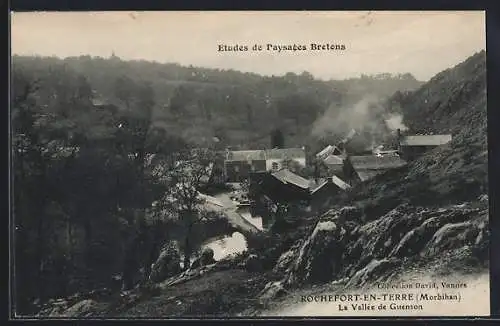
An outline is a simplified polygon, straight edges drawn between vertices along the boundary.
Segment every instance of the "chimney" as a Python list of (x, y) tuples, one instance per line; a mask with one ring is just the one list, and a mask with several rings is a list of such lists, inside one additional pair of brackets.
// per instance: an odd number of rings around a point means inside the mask
[(399, 128), (396, 131), (396, 148), (399, 153), (401, 153), (401, 142), (402, 138), (401, 131)]

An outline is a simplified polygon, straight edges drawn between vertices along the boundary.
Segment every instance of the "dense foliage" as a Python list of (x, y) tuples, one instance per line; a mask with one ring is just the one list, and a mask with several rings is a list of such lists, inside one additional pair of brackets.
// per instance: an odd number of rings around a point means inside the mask
[(148, 249), (148, 224), (145, 216), (147, 208), (166, 191), (165, 185), (147, 171), (145, 163), (146, 155), (153, 150), (167, 154), (185, 146), (181, 140), (158, 136), (151, 126), (151, 111), (155, 103), (154, 92), (148, 83), (138, 83), (130, 92), (130, 108), (120, 109), (114, 106), (95, 106), (90, 84), (84, 76), (57, 67), (43, 75), (29, 76), (30, 71), (18, 69), (14, 65), (12, 94), (13, 158), (13, 175), (16, 264), (15, 280), (18, 312), (26, 311), (35, 298), (42, 301), (51, 297), (62, 296), (81, 290), (109, 284), (112, 274), (128, 274), (123, 272), (142, 264), (139, 251)]
[(217, 145), (249, 148), (270, 147), (269, 133), (278, 128), (282, 131), (286, 141), (286, 146), (295, 147), (302, 147), (310, 137), (313, 122), (327, 110), (332, 109), (336, 111), (351, 110), (352, 106), (365, 96), (372, 95), (379, 97), (391, 96), (395, 91), (413, 90), (422, 84), (410, 74), (393, 75), (383, 74), (372, 76), (363, 75), (359, 78), (326, 81), (316, 80), (307, 72), (300, 74), (288, 73), (282, 76), (265, 77), (255, 74), (235, 71), (192, 67), (183, 67), (176, 64), (165, 64), (143, 61), (123, 61), (116, 57), (106, 58), (84, 56), (67, 58), (63, 60), (56, 58), (14, 56), (13, 61), (16, 66), (25, 68), (34, 73), (44, 73), (62, 69), (74, 71), (85, 76), (91, 85), (97, 99), (120, 106), (128, 106), (132, 95), (130, 91), (138, 81), (149, 81), (155, 94), (154, 125), (162, 127), (170, 134), (179, 136), (188, 141), (200, 144), (210, 144), (216, 136), (220, 141)]

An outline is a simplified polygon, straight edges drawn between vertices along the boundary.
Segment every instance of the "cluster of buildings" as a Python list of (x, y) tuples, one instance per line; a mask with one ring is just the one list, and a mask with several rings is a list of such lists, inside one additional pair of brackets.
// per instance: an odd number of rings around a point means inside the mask
[(348, 153), (346, 145), (352, 137), (353, 133), (337, 144), (329, 145), (311, 157), (306, 154), (306, 148), (282, 148), (251, 150), (228, 150), (217, 153), (218, 159), (207, 167), (207, 172), (200, 181), (207, 184), (216, 184), (248, 182), (249, 186), (248, 198), (252, 215), (262, 216), (264, 226), (269, 224), (263, 219), (272, 211), (276, 212), (280, 203), (284, 203), (288, 208), (287, 215), (293, 215), (293, 209), (297, 209), (297, 213), (304, 214), (304, 211), (321, 211), (330, 198), (341, 192), (347, 191), (356, 184), (370, 179), (389, 170), (400, 168), (424, 153), (437, 147), (446, 144), (452, 140), (451, 135), (402, 135), (398, 129), (394, 143), (386, 149), (382, 146), (371, 148), (370, 152), (362, 153)]
[[(329, 145), (316, 154), (310, 162), (306, 159), (306, 152), (304, 148), (289, 148), (262, 150), (226, 151), (224, 159), (224, 177), (227, 182), (239, 182), (249, 179), (252, 192), (264, 195), (273, 202), (285, 202), (290, 203), (297, 202), (306, 203), (310, 206), (320, 202), (340, 191), (345, 191), (357, 183), (367, 181), (384, 172), (402, 167), (427, 151), (451, 141), (451, 135), (404, 135), (398, 130), (396, 134), (396, 146), (385, 150), (383, 146), (372, 148), (371, 153), (358, 155), (347, 153), (345, 145), (353, 135), (352, 133), (337, 145)], [(309, 178), (305, 177), (293, 172), (305, 167), (309, 168)]]
[(227, 182), (240, 182), (249, 178), (251, 173), (260, 172), (273, 172), (288, 168), (292, 165), (304, 168), (306, 167), (306, 153), (304, 148), (289, 148), (279, 149), (260, 150), (247, 150), (233, 151), (227, 150), (225, 154), (224, 167), (224, 171)]

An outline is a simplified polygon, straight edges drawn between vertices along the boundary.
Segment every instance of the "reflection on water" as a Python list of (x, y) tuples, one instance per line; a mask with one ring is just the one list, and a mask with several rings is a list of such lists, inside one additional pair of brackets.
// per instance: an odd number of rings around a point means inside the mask
[(231, 236), (227, 236), (209, 242), (202, 247), (207, 248), (211, 248), (214, 252), (214, 259), (219, 260), (233, 254), (240, 253), (247, 249), (247, 244), (244, 235), (238, 232), (234, 232)]

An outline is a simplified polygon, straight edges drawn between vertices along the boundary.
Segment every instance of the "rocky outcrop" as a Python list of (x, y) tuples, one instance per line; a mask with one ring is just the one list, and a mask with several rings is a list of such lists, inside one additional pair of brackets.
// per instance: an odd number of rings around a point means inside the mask
[(440, 254), (441, 252), (467, 246), (480, 246), (487, 241), (485, 237), (488, 215), (484, 215), (479, 218), (469, 221), (458, 223), (449, 223), (444, 225), (436, 232), (423, 250), (422, 255), (429, 257), (432, 257)]
[(181, 258), (180, 251), (176, 243), (172, 241), (168, 241), (163, 247), (158, 258), (154, 264), (153, 263), (152, 270), (150, 276), (150, 281), (156, 283), (161, 282), (168, 278), (181, 272)]
[(363, 268), (357, 271), (350, 279), (346, 285), (346, 287), (363, 287), (371, 283), (375, 282), (378, 278), (382, 278), (387, 276), (388, 272), (392, 271), (396, 267), (400, 265), (400, 260), (393, 258), (388, 258), (390, 259), (373, 260), (367, 265)]
[(302, 242), (297, 242), (297, 243), (293, 245), (290, 249), (281, 255), (276, 263), (275, 267), (273, 268), (273, 272), (278, 273), (286, 273), (291, 271), (292, 265), (301, 247)]
[(361, 212), (353, 207), (330, 211), (322, 216), (309, 236), (302, 242), (298, 242), (290, 249), (282, 254), (273, 271), (286, 273), (284, 286), (298, 286), (305, 283), (327, 282), (331, 280), (349, 278), (348, 286), (364, 286), (383, 277), (387, 277), (403, 264), (407, 264), (436, 259), (443, 255), (459, 255), (458, 259), (466, 259), (470, 255), (468, 262), (487, 260), (488, 216), (488, 208), (487, 203), (479, 201), (473, 204), (467, 203), (442, 207), (417, 207), (407, 204), (400, 205), (378, 218), (372, 219), (367, 223), (363, 223)]
[(102, 288), (85, 293), (77, 293), (66, 298), (52, 299), (42, 306), (37, 316), (41, 318), (54, 317), (67, 317), (71, 318), (76, 317), (88, 317), (96, 313), (99, 307), (98, 302), (103, 299), (108, 299), (112, 295), (112, 291), (106, 288)]
[(213, 249), (209, 248), (204, 248), (199, 258), (198, 258), (191, 264), (190, 269), (193, 269), (213, 264), (217, 261), (214, 258), (214, 253)]
[(287, 293), (287, 290), (285, 289), (283, 281), (274, 281), (276, 282), (271, 282), (267, 283), (264, 289), (259, 293), (258, 297), (262, 303), (263, 300), (263, 302), (271, 300), (278, 298)]
[(94, 313), (97, 308), (98, 304), (96, 301), (90, 299), (86, 299), (86, 300), (81, 301), (68, 308), (62, 315), (62, 317), (67, 317), (71, 318), (80, 317), (89, 317)]
[(340, 259), (344, 250), (344, 245), (343, 241), (346, 234), (346, 231), (342, 225), (342, 221), (340, 213), (331, 214), (331, 212), (326, 214), (317, 224), (312, 233), (305, 241), (298, 252), (298, 256), (292, 266), (286, 282), (287, 285), (297, 284), (309, 282), (324, 282), (330, 280), (339, 270), (341, 261)]

